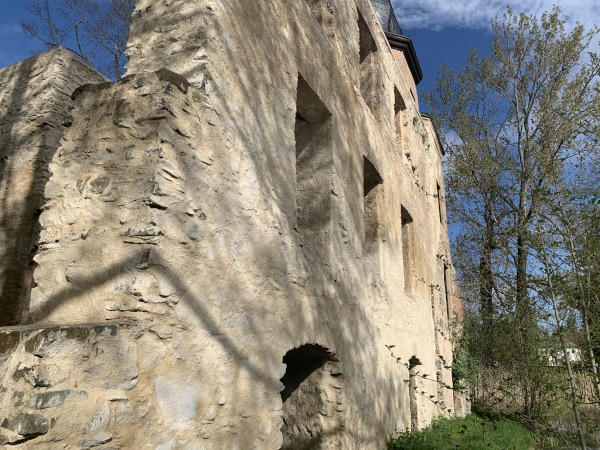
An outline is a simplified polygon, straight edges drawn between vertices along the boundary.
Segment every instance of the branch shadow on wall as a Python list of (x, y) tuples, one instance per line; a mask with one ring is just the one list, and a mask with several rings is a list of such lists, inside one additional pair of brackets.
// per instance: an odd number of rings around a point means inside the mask
[[(214, 299), (200, 297), (191, 286), (194, 281), (182, 279), (159, 250), (153, 249), (153, 259), (205, 330), (215, 335), (217, 344), (233, 356), (236, 366), (247, 372), (268, 390), (277, 393), (281, 390), (281, 385), (268, 366), (276, 354), (280, 362), (287, 351), (302, 343), (304, 335), (311, 339), (326, 339), (328, 342), (313, 342), (330, 346), (342, 361), (362, 361), (376, 369), (387, 363), (378, 359), (379, 351), (374, 350), (371, 319), (361, 303), (365, 291), (354, 279), (360, 268), (348, 267), (341, 277), (316, 268), (305, 258), (295, 262), (284, 245), (266, 245), (261, 236), (250, 234), (246, 246), (254, 252), (245, 260), (253, 262), (249, 270), (266, 280), (275, 281), (273, 266), (286, 275), (283, 285), (286, 316), (275, 324), (282, 338), (280, 342), (270, 342), (263, 328), (270, 325), (255, 311), (260, 302), (260, 293), (255, 293), (250, 300), (238, 297), (239, 309), (246, 313), (249, 333), (254, 341), (250, 347), (223, 332), (220, 320), (215, 317), (206, 305)], [(240, 116), (239, 104), (248, 105), (243, 110), (246, 121), (233, 121), (227, 125), (234, 127), (244, 151), (249, 157), (258, 182), (257, 189), (285, 234), (292, 237), (296, 250), (301, 247), (301, 237), (296, 230), (295, 208), (290, 208), (290, 198), (296, 190), (293, 164), (295, 153), (293, 138), (294, 134), (295, 112), (290, 110), (285, 120), (274, 116), (269, 102), (257, 102), (255, 82), (239, 72), (236, 79), (229, 82), (239, 89), (240, 97), (223, 103), (225, 116), (235, 118)], [(354, 435), (357, 442), (378, 443), (389, 429), (389, 424), (394, 418), (384, 417), (389, 410), (388, 399), (378, 393), (384, 390), (390, 392), (397, 390), (398, 374), (391, 372), (385, 375), (374, 369), (375, 379), (364, 379), (359, 368), (348, 364), (345, 370), (353, 371), (354, 386), (345, 389), (346, 401), (357, 409), (363, 404), (361, 397), (376, 399), (375, 411), (364, 416), (364, 423), (347, 425), (344, 430), (345, 435)], [(244, 4), (243, 26), (227, 30), (231, 39), (240, 46), (234, 53), (230, 47), (223, 50), (233, 62), (241, 53), (256, 58), (267, 58), (264, 47), (257, 47), (252, 39), (247, 39), (247, 33), (260, 33), (269, 44), (269, 61), (287, 61), (286, 66), (296, 67), (298, 63), (289, 60), (300, 58), (301, 46), (291, 54), (288, 41), (273, 24), (273, 11), (263, 2), (249, 2)], [(113, 266), (103, 268), (82, 280), (79, 287), (70, 287), (54, 293), (45, 301), (44, 314), (37, 317), (41, 323), (63, 304), (76, 301), (83, 289), (91, 291), (114, 279), (116, 274), (127, 268), (134, 268), (145, 254), (139, 249)], [(221, 164), (231, 174), (238, 173), (237, 160), (224, 149), (218, 155)], [(235, 216), (241, 206), (221, 201), (219, 215), (223, 217)], [(228, 293), (244, 292), (248, 287), (230, 273)], [(255, 137), (279, 136), (272, 144), (281, 147), (279, 152), (261, 148), (261, 141)], [(256, 210), (254, 215), (247, 219), (251, 228), (261, 224), (262, 215)], [(362, 174), (358, 169), (348, 183), (362, 187)], [(355, 144), (353, 136), (338, 136), (338, 143)], [(233, 383), (234, 397), (244, 395), (244, 387)], [(172, 6), (172, 18), (178, 17), (177, 8), (184, 8), (176, 1)], [(361, 168), (363, 151), (354, 151), (357, 155), (355, 165)], [(293, 23), (295, 10), (286, 13), (288, 23)], [(358, 122), (347, 126), (360, 130), (365, 126)], [(291, 83), (298, 78), (297, 70), (288, 77)], [(329, 196), (318, 209), (330, 207), (325, 203), (333, 201)], [(165, 18), (164, 28), (177, 25)], [(217, 35), (226, 35), (217, 23)], [(299, 285), (294, 279), (305, 277), (303, 285)], [(243, 348), (257, 350), (257, 354), (250, 354)], [(222, 7), (241, 8), (231, 3)], [(303, 35), (302, 42), (310, 42), (310, 38)], [(318, 223), (319, 227), (338, 225)], [(200, 14), (197, 19), (199, 23), (204, 19)]]
[[(4, 235), (1, 245), (3, 269), (0, 273), (0, 325), (13, 325), (19, 323), (27, 306), (32, 279), (33, 265), (32, 256), (40, 229), (37, 219), (44, 201), (42, 195), (51, 156), (44, 141), (46, 132), (33, 130), (26, 134), (19, 128), (31, 126), (23, 121), (19, 121), (23, 109), (30, 107), (25, 101), (26, 93), (33, 88), (29, 80), (40, 56), (34, 56), (28, 60), (3, 69), (5, 80), (16, 80), (15, 85), (8, 95), (8, 100), (2, 99), (4, 116), (0, 129), (0, 141), (4, 144), (0, 152), (0, 231)], [(47, 122), (51, 122), (49, 107), (39, 122), (42, 129), (48, 126)], [(33, 167), (30, 185), (22, 186), (23, 180), (19, 178), (30, 174), (29, 167)], [(41, 136), (42, 142), (37, 141)]]

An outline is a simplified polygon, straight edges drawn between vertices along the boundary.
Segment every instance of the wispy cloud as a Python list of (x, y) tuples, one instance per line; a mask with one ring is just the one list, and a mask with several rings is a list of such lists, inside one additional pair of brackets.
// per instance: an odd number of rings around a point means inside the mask
[(482, 29), (490, 27), (490, 19), (503, 14), (508, 5), (517, 13), (538, 14), (551, 9), (554, 3), (561, 7), (563, 14), (569, 17), (569, 23), (574, 24), (577, 20), (589, 29), (600, 19), (600, 3), (596, 0), (467, 0), (460, 1), (442, 0), (392, 0), (397, 15), (402, 27), (408, 29), (428, 29), (436, 31), (449, 27)]

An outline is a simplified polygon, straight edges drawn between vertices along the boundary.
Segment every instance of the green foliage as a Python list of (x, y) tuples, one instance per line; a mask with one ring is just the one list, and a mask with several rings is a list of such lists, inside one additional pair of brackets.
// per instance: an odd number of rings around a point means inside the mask
[[(493, 405), (501, 411), (519, 412), (537, 420), (544, 420), (550, 408), (564, 413), (568, 391), (573, 404), (578, 395), (568, 381), (574, 377), (551, 366), (543, 353), (551, 337), (577, 332), (591, 342), (589, 354), (600, 337), (600, 300), (600, 275), (597, 238), (600, 220), (597, 207), (600, 172), (597, 168), (600, 128), (600, 67), (598, 54), (590, 53), (600, 33), (598, 26), (587, 31), (579, 24), (569, 30), (558, 6), (550, 11), (536, 17), (515, 13), (509, 7), (503, 17), (492, 21), (495, 38), (489, 56), (482, 56), (473, 50), (463, 70), (441, 69), (436, 88), (426, 95), (446, 150), (446, 202), (453, 233), (453, 260), (457, 266), (467, 316), (473, 317), (465, 323), (462, 355), (458, 355), (457, 377), (466, 379), (473, 385), (474, 400)], [(585, 356), (588, 364), (596, 359)]]
[(462, 392), (466, 391), (472, 386), (476, 386), (478, 382), (478, 375), (485, 369), (473, 348), (474, 348), (473, 340), (475, 336), (474, 330), (478, 328), (473, 317), (466, 317), (461, 330), (461, 335), (459, 336), (460, 344), (454, 347), (452, 369), (453, 388), (458, 391)]
[(463, 419), (436, 419), (430, 427), (421, 431), (406, 431), (396, 438), (391, 440), (388, 449), (393, 450), (485, 450), (489, 449), (518, 450), (529, 450), (532, 446), (534, 435), (524, 426), (518, 422), (505, 417), (492, 417), (472, 414)]

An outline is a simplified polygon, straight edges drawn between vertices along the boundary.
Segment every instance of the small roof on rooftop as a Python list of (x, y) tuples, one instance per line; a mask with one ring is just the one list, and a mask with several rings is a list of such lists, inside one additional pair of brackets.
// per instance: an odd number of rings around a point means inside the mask
[(392, 6), (390, 0), (370, 0), (378, 16), (380, 22), (385, 32), (398, 35), (402, 35), (403, 33), (395, 14)]

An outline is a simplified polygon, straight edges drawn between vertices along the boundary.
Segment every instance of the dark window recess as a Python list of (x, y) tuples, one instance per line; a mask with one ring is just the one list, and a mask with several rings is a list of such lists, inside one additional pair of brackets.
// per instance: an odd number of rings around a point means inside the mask
[(422, 365), (421, 361), (414, 355), (410, 357), (409, 362), (409, 403), (411, 422), (411, 430), (418, 430), (418, 424), (419, 420), (418, 414), (419, 410), (418, 405), (419, 399), (418, 388), (420, 387), (418, 381), (418, 366)]
[[(364, 203), (364, 228), (365, 234), (363, 254), (366, 256), (378, 254), (379, 239), (378, 235), (380, 226), (379, 219), (379, 215), (377, 209), (378, 197), (382, 195), (382, 185), (383, 181), (381, 176), (373, 164), (364, 156), (363, 181)], [(373, 258), (372, 264), (378, 265), (378, 258)]]
[(331, 209), (331, 191), (333, 187), (332, 117), (329, 111), (316, 93), (301, 76), (298, 78), (297, 105), (295, 124), (296, 154), (296, 198), (297, 222), (306, 250), (314, 249), (313, 256), (329, 247), (329, 236)]
[(403, 125), (406, 108), (405, 103), (397, 87), (394, 86), (394, 123), (396, 140), (396, 144), (398, 151), (402, 152), (404, 147), (404, 138), (405, 133)]
[(443, 270), (444, 292), (446, 307), (447, 317), (448, 321), (448, 325), (450, 328), (450, 323), (452, 319), (450, 296), (449, 285), (450, 287), (449, 278), (448, 280), (449, 272), (448, 267), (444, 262)]
[(406, 209), (402, 205), (401, 210), (402, 241), (402, 248), (404, 272), (404, 289), (406, 293), (411, 293), (413, 286), (414, 258), (412, 246), (414, 238), (413, 235), (414, 232), (413, 227), (413, 219)]
[(359, 11), (358, 13), (359, 45), (359, 63), (360, 89), (362, 97), (373, 115), (377, 118), (380, 104), (381, 77), (380, 68), (377, 63), (378, 61), (378, 53), (376, 43), (366, 22)]
[(437, 195), (438, 205), (439, 219), (441, 224), (445, 223), (444, 222), (444, 208), (443, 203), (442, 192), (439, 184), (437, 182), (436, 184)]
[(364, 169), (363, 175), (364, 183), (364, 197), (368, 196), (371, 191), (377, 186), (384, 182), (381, 176), (375, 167), (367, 157), (363, 157)]

